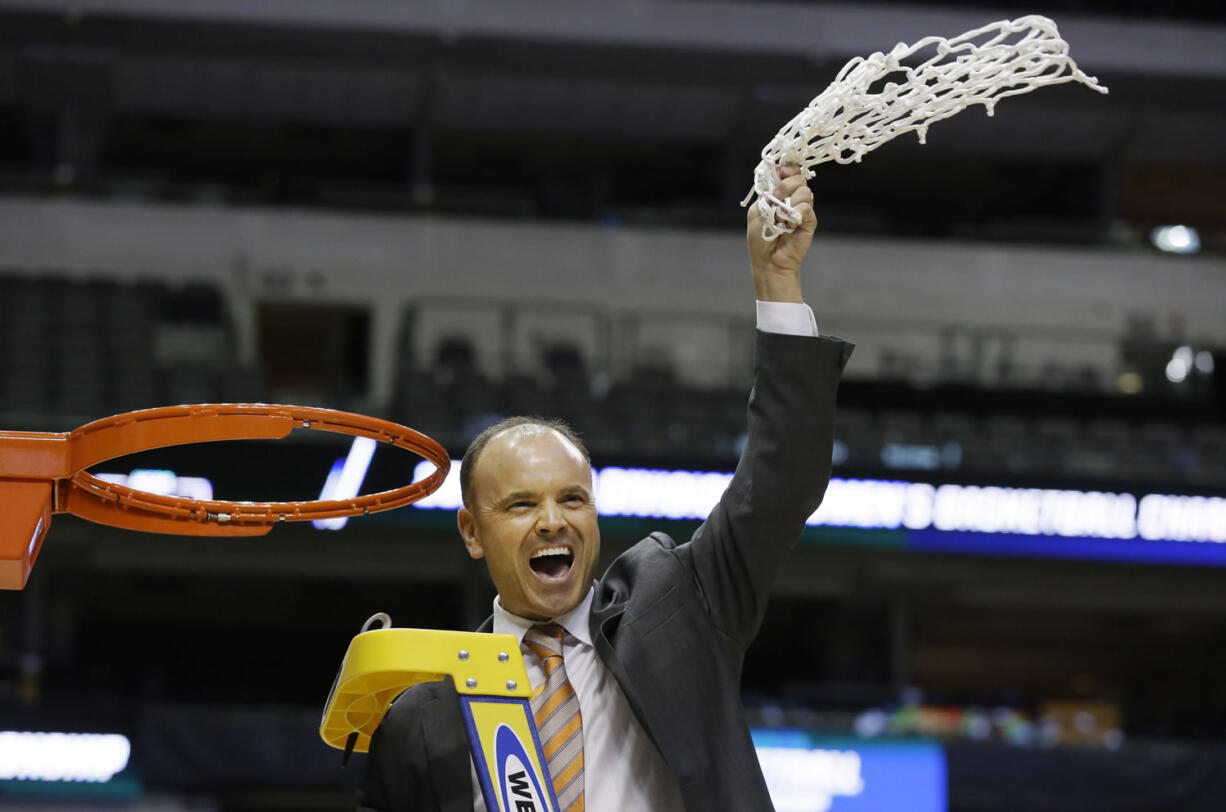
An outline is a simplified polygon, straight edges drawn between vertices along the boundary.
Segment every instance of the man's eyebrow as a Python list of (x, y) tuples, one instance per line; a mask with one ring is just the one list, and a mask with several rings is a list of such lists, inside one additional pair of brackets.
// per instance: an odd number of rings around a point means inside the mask
[[(496, 506), (504, 506), (522, 500), (534, 500), (539, 498), (539, 493), (532, 491), (521, 490), (506, 494), (497, 499), (493, 504)], [(590, 490), (585, 486), (581, 484), (573, 484), (561, 488), (559, 492), (567, 494), (581, 494), (586, 498), (591, 498)]]
[(525, 499), (531, 499), (536, 498), (536, 494), (534, 492), (526, 491), (517, 491), (504, 495), (497, 500), (496, 504), (504, 504), (518, 500)]

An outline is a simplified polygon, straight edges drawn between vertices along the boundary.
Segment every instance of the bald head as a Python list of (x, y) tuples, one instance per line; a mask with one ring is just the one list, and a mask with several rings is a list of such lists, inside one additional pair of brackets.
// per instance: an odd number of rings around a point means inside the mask
[(463, 504), (470, 509), (473, 505), (474, 477), (482, 454), (489, 442), (497, 436), (509, 431), (529, 434), (553, 431), (558, 434), (576, 448), (590, 467), (590, 456), (581, 439), (571, 427), (561, 420), (527, 416), (517, 416), (504, 419), (484, 430), (471, 442), (462, 458), (460, 470), (460, 480)]

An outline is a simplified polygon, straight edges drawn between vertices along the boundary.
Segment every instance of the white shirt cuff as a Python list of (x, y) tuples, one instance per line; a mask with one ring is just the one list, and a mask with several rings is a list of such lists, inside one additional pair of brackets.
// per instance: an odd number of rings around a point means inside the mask
[(757, 328), (765, 332), (815, 337), (820, 336), (813, 311), (806, 303), (772, 302), (757, 300), (756, 305)]

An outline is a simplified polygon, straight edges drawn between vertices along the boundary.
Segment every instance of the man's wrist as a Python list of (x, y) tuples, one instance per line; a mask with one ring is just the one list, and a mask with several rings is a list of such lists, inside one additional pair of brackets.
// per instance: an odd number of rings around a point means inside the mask
[(753, 277), (756, 297), (759, 301), (800, 303), (804, 302), (800, 279), (798, 274), (785, 272), (755, 271)]

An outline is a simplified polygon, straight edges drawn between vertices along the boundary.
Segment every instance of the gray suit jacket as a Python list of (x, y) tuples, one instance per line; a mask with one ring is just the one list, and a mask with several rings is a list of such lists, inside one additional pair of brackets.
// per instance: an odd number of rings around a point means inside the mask
[[(853, 346), (838, 339), (800, 337), (758, 332), (754, 388), (749, 399), (748, 440), (733, 479), (717, 505), (689, 542), (679, 544), (663, 533), (652, 533), (616, 559), (595, 585), (590, 627), (598, 654), (622, 688), (635, 715), (676, 776), (687, 808), (693, 812), (772, 810), (772, 806), (742, 712), (740, 682), (743, 657), (762, 620), (770, 587), (784, 558), (822, 498), (830, 473), (834, 409), (838, 381)], [(472, 812), (469, 752), (457, 695), (449, 681), (415, 685), (394, 702), (373, 738), (359, 798), (360, 810)]]

